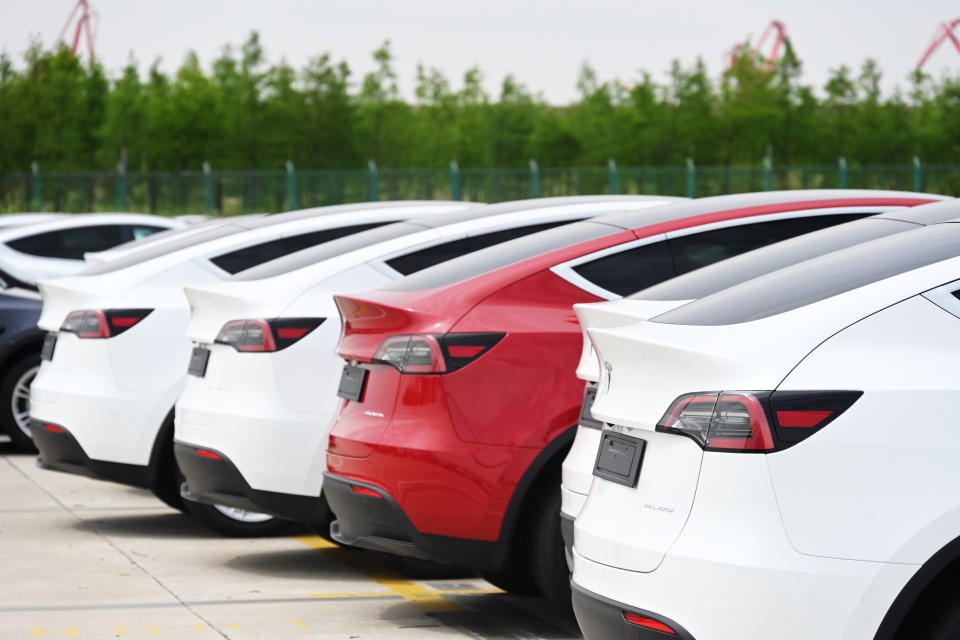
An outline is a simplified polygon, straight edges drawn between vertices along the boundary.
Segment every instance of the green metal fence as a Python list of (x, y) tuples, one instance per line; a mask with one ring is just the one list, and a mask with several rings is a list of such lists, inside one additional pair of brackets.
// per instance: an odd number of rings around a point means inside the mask
[(848, 165), (841, 157), (835, 165), (779, 166), (766, 162), (756, 166), (697, 166), (691, 159), (682, 167), (619, 167), (611, 160), (606, 167), (541, 168), (532, 160), (527, 168), (461, 169), (455, 162), (445, 169), (379, 169), (372, 161), (367, 169), (345, 170), (297, 170), (289, 163), (286, 170), (270, 171), (211, 170), (207, 164), (199, 171), (163, 172), (47, 172), (41, 171), (0, 173), (0, 212), (23, 211), (133, 211), (166, 214), (211, 213), (230, 215), (253, 212), (270, 212), (358, 201), (410, 199), (446, 199), (494, 202), (534, 197), (608, 193), (678, 195), (692, 197), (774, 189), (851, 188), (895, 189), (960, 195), (960, 165), (924, 165), (916, 159), (909, 165)]

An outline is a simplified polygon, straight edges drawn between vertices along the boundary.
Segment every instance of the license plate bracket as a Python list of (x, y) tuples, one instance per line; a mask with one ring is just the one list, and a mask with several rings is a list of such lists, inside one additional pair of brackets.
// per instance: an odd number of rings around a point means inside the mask
[(192, 353), (188, 369), (188, 374), (198, 377), (204, 378), (210, 354), (210, 350), (204, 347), (194, 347)]
[(592, 385), (586, 387), (579, 417), (579, 424), (585, 427), (597, 429), (602, 429), (602, 423), (594, 418), (590, 411), (597, 395), (597, 387)]
[(361, 367), (348, 364), (344, 366), (337, 392), (338, 396), (355, 402), (359, 402), (363, 394), (365, 384), (369, 371)]
[(643, 439), (612, 432), (604, 432), (600, 445), (594, 469), (593, 475), (609, 481), (631, 487), (636, 487), (638, 479), (646, 444)]
[(57, 342), (57, 334), (53, 333), (47, 333), (44, 339), (41, 351), (41, 359), (49, 361), (52, 360)]

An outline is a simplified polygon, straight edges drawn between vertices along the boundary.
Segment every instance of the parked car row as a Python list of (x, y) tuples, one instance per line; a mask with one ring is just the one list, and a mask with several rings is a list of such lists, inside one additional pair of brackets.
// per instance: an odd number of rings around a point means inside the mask
[(310, 524), (341, 544), (469, 568), (508, 592), (543, 595), (561, 610), (573, 610), (586, 638), (931, 637), (960, 619), (951, 579), (960, 557), (960, 505), (950, 499), (954, 434), (944, 419), (959, 382), (947, 362), (960, 301), (960, 226), (960, 202), (930, 194), (859, 190), (811, 190), (730, 195), (692, 200), (651, 196), (551, 198), (487, 205), (452, 202), (365, 203), (204, 223), (96, 255), (74, 276), (41, 279), (43, 360), (29, 390), (29, 425), (41, 467), (139, 486), (227, 535), (263, 535), (282, 531), (291, 520)]

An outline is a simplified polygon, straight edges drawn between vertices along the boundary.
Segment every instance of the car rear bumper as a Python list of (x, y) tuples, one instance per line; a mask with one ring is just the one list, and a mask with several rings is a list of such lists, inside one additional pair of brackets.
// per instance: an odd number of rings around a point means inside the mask
[[(253, 490), (314, 499), (321, 494), (325, 461), (325, 446), (329, 423), (338, 399), (331, 393), (329, 397), (314, 390), (310, 392), (302, 407), (295, 411), (285, 405), (279, 380), (294, 371), (314, 371), (316, 366), (300, 363), (299, 368), (279, 360), (272, 354), (239, 354), (224, 345), (213, 345), (204, 377), (188, 376), (184, 389), (176, 404), (175, 437), (177, 441), (226, 454), (244, 480)], [(309, 377), (318, 390), (331, 386), (323, 376), (324, 364), (320, 361), (321, 378), (317, 381), (312, 373)]]
[(31, 423), (31, 434), (39, 452), (36, 463), (40, 468), (64, 472), (144, 488), (152, 488), (154, 481), (154, 472), (148, 466), (127, 464), (91, 459), (71, 432), (61, 425), (45, 421), (33, 419)]
[[(163, 390), (126, 390), (118, 387), (112, 371), (106, 363), (93, 362), (87, 366), (65, 367), (44, 362), (31, 386), (30, 397), (30, 418), (57, 424), (69, 425), (70, 433), (88, 455), (95, 460), (133, 466), (149, 466), (157, 436), (180, 391), (181, 385), (178, 380)], [(56, 353), (54, 358), (59, 358), (64, 354)]]
[(429, 559), (450, 564), (469, 566), (479, 571), (499, 572), (507, 566), (508, 546), (502, 543), (427, 534), (418, 531), (395, 499), (382, 489), (373, 485), (350, 480), (326, 472), (324, 480), (324, 492), (336, 519), (331, 526), (331, 536), (342, 544), (407, 556)]
[[(656, 614), (623, 604), (603, 597), (573, 583), (572, 588), (572, 602), (575, 615), (585, 640), (660, 640), (671, 637), (687, 640), (695, 639), (677, 623)], [(624, 615), (626, 611), (667, 626), (675, 632), (673, 634), (628, 623)]]
[[(179, 468), (186, 478), (180, 490), (182, 497), (191, 501), (232, 507), (249, 511), (261, 512), (285, 519), (308, 523), (328, 523), (331, 516), (325, 500), (322, 496), (311, 497), (252, 489), (237, 468), (228, 457), (217, 451), (201, 446), (175, 441), (174, 452)], [(206, 457), (198, 454), (198, 450), (205, 450), (220, 457)]]

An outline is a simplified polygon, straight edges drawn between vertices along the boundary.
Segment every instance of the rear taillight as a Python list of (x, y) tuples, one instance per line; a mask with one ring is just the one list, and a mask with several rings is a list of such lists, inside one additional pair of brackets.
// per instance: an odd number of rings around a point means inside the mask
[(326, 318), (279, 318), (277, 319), (258, 319), (236, 320), (225, 323), (214, 342), (230, 345), (239, 352), (273, 352), (281, 350), (297, 342), (323, 323)]
[(863, 394), (858, 391), (781, 391), (777, 392), (712, 392), (685, 394), (676, 399), (658, 423), (655, 430), (690, 437), (707, 451), (770, 452), (784, 449), (808, 437), (840, 415)]
[(390, 336), (382, 343), (373, 357), (373, 361), (392, 365), (402, 373), (411, 374), (430, 374), (449, 373), (462, 368), (475, 360), (488, 351), (505, 336), (501, 333), (456, 333), (452, 334), (423, 334)]
[(676, 631), (667, 625), (657, 620), (631, 612), (623, 611), (622, 614), (626, 622), (632, 625), (661, 632), (670, 635), (676, 635)]
[(73, 333), (80, 338), (88, 339), (113, 337), (124, 332), (138, 323), (151, 313), (153, 309), (111, 309), (107, 310), (83, 310), (71, 312), (66, 318), (60, 328), (61, 331)]

